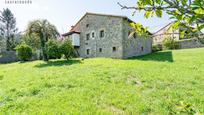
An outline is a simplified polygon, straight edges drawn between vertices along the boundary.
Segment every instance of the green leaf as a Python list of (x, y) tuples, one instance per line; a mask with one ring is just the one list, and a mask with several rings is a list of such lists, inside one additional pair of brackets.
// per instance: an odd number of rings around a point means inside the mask
[(161, 0), (156, 0), (156, 3), (159, 4), (161, 3)]
[(170, 26), (174, 29), (178, 29), (180, 24), (180, 22), (178, 21), (176, 22), (175, 22)]
[(153, 17), (155, 12), (153, 10), (151, 13), (151, 17)]
[(156, 13), (157, 17), (162, 17), (162, 10), (160, 10), (156, 9)]
[(144, 15), (146, 17), (144, 18), (149, 18), (151, 12), (150, 11), (146, 11)]
[(187, 5), (187, 0), (181, 0), (183, 6)]
[(199, 8), (193, 11), (197, 14), (204, 14), (204, 10), (201, 8)]
[(153, 0), (144, 0), (145, 4), (148, 5), (153, 5)]
[(185, 32), (185, 30), (181, 32), (180, 33), (180, 37), (183, 38), (184, 38), (186, 30)]

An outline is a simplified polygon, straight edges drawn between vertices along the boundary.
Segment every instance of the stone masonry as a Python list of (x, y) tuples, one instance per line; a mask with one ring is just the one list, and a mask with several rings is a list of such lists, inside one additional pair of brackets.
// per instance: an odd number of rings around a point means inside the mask
[(71, 31), (79, 32), (80, 34), (80, 46), (75, 49), (79, 52), (79, 56), (84, 58), (89, 57), (103, 57), (122, 58), (126, 58), (135, 56), (144, 55), (150, 53), (151, 53), (151, 49), (152, 41), (150, 38), (143, 38), (138, 36), (134, 37), (129, 37), (129, 35), (133, 30), (129, 25), (128, 23), (132, 21), (126, 17), (121, 16), (107, 15), (102, 14), (86, 13), (77, 24), (73, 27)]

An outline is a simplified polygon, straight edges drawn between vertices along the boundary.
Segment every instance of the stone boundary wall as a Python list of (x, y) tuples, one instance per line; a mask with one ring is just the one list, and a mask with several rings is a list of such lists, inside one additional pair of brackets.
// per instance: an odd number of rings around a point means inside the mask
[(179, 45), (179, 49), (193, 48), (204, 47), (204, 44), (202, 43), (197, 39), (184, 39), (186, 40), (181, 40), (177, 41), (178, 45)]
[(5, 63), (14, 62), (18, 61), (16, 54), (16, 52), (14, 51), (0, 51), (0, 63)]

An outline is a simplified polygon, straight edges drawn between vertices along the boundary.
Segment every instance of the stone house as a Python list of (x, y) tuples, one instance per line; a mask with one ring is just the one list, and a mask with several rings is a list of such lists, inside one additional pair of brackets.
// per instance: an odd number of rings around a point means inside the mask
[(126, 58), (130, 57), (143, 55), (151, 53), (152, 42), (152, 38), (145, 38), (138, 35), (136, 33), (132, 36), (130, 36), (130, 33), (133, 32), (133, 28), (130, 27), (129, 23), (134, 21), (132, 21), (125, 16), (121, 16), (102, 14), (90, 13), (86, 13), (76, 24), (74, 27), (73, 25), (71, 29), (68, 33), (62, 34), (63, 38), (67, 37), (72, 40), (72, 44), (76, 50), (80, 58), (81, 57), (85, 58), (94, 57), (103, 57), (122, 58)]
[[(188, 37), (184, 36), (184, 38), (181, 38), (180, 33), (186, 28), (180, 27), (177, 29), (173, 29), (171, 26), (171, 24), (174, 22), (172, 22), (163, 27), (153, 34), (153, 44), (161, 44), (164, 39), (168, 38), (172, 38), (177, 41), (188, 39), (189, 39)], [(193, 29), (195, 26), (195, 24), (192, 24), (188, 26), (191, 27)], [(197, 32), (196, 35), (198, 34), (199, 35), (203, 34), (201, 33), (203, 32)], [(195, 33), (191, 33), (192, 35)]]
[(177, 42), (180, 38), (180, 35), (179, 34), (180, 30), (178, 29), (176, 30), (171, 27), (170, 27), (172, 23), (170, 23), (160, 29), (158, 31), (153, 34), (153, 44), (161, 44), (164, 39), (169, 38), (174, 38)]

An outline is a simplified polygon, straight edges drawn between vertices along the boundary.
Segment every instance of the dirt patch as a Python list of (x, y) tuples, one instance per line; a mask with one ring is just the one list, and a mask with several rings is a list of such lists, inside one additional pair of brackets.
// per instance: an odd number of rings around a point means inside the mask
[(112, 105), (108, 107), (107, 106), (107, 110), (113, 114), (114, 115), (125, 115), (125, 112), (122, 110)]

